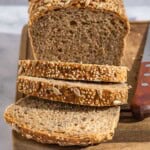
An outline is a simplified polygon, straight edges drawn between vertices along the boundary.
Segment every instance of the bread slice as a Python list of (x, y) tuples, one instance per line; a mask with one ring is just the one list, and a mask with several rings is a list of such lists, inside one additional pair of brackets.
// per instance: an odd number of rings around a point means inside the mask
[(23, 75), (37, 77), (49, 78), (56, 79), (72, 80), (87, 81), (106, 82), (118, 82), (116, 83), (122, 82), (122, 83), (127, 81), (127, 67), (117, 66), (102, 65), (86, 64), (74, 63), (64, 62), (60, 62), (33, 60), (20, 60), (19, 63), (18, 75)]
[(67, 103), (83, 105), (92, 106), (110, 106), (126, 104), (127, 103), (128, 93), (128, 86), (125, 84), (95, 84), (89, 83), (71, 82), (55, 80), (40, 78), (25, 76), (19, 76), (18, 79), (18, 91), (25, 94), (32, 96), (35, 96), (46, 99), (58, 101)]
[(99, 64), (120, 65), (123, 54), (125, 38), (129, 30), (129, 23), (125, 14), (125, 11), (122, 0), (63, 0), (40, 0), (36, 1), (34, 0), (30, 0), (30, 7), (29, 12), (30, 16), (29, 25), (29, 35), (34, 56), (35, 59), (42, 60), (58, 61), (83, 63), (88, 64)]
[(120, 108), (119, 106), (107, 108), (85, 107), (81, 106), (66, 104), (51, 101), (47, 101), (36, 98), (31, 97), (27, 97), (20, 100), (15, 104), (9, 106), (6, 110), (4, 116), (6, 121), (18, 132), (19, 132), (28, 139), (32, 139), (42, 143), (50, 143), (62, 145), (84, 145), (95, 144), (99, 143), (103, 141), (111, 140), (114, 134), (114, 129), (116, 128), (119, 118), (119, 112)]

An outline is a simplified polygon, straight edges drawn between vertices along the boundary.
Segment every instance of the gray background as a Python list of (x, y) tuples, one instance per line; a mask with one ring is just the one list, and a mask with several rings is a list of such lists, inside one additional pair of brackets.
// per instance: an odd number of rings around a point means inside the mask
[[(0, 5), (27, 5), (28, 0), (0, 0)], [(124, 0), (126, 5), (131, 6), (136, 6), (134, 5), (138, 6), (145, 5), (150, 5), (150, 0)]]
[[(14, 101), (15, 93), (15, 87), (17, 68), (17, 63), (19, 50), (20, 40), (20, 34), (14, 34), (6, 33), (8, 34), (2, 33), (0, 31), (0, 150), (8, 150), (12, 149), (11, 130), (9, 126), (4, 123), (3, 116), (4, 109), (11, 103)], [(150, 0), (125, 0), (125, 4), (127, 7), (134, 6), (150, 6)], [(26, 5), (27, 7), (28, 1), (29, 0), (0, 0), (0, 6), (6, 5), (4, 6), (11, 5)], [(4, 24), (3, 23), (0, 17), (0, 24)], [(9, 14), (9, 9), (4, 10), (7, 11)], [(10, 23), (10, 28), (12, 28), (12, 26)]]

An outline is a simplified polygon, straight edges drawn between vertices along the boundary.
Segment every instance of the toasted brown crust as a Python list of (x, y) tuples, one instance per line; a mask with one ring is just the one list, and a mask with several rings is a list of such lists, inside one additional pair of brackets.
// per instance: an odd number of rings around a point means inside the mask
[[(45, 134), (41, 132), (32, 130), (27, 128), (28, 127), (23, 126), (19, 126), (19, 125), (14, 118), (9, 118), (11, 117), (4, 115), (6, 122), (12, 126), (15, 131), (19, 133), (24, 137), (28, 139), (32, 139), (38, 142), (45, 144), (59, 144), (61, 146), (67, 146), (78, 145), (82, 145), (82, 146), (98, 144), (98, 143), (107, 141), (112, 139), (114, 132), (113, 131), (109, 133), (101, 134), (101, 137), (97, 137), (93, 135), (86, 135), (75, 137), (77, 136), (72, 137), (69, 135), (65, 135), (61, 133), (53, 133), (50, 135)], [(14, 127), (15, 125), (15, 129)]]
[(17, 81), (18, 85), (18, 90), (19, 92), (33, 96), (35, 96), (46, 99), (51, 100), (57, 101), (74, 104), (90, 106), (110, 106), (126, 104), (127, 103), (128, 95), (128, 87), (126, 84), (122, 85), (123, 84), (111, 85), (103, 85), (97, 84), (83, 83), (67, 82), (65, 81), (51, 80), (40, 78), (31, 77), (25, 76), (19, 76)]
[(30, 0), (29, 6), (30, 22), (32, 25), (32, 21), (37, 18), (41, 17), (43, 15), (48, 11), (54, 10), (57, 9), (72, 7), (83, 8), (89, 8), (94, 11), (94, 10), (98, 10), (105, 11), (109, 13), (110, 12), (117, 14), (120, 19), (124, 20), (126, 25), (127, 25), (127, 29), (129, 27), (129, 23), (126, 16), (125, 11), (122, 0), (87, 0), (65, 0), (67, 1), (61, 0)]
[[(116, 128), (118, 121), (119, 117), (118, 116), (114, 116), (114, 122), (112, 122), (112, 129), (108, 131), (105, 132), (107, 133), (98, 133), (97, 135), (93, 133), (94, 134), (85, 134), (77, 136), (77, 135), (63, 133), (58, 131), (56, 132), (54, 131), (47, 134), (43, 131), (39, 131), (31, 128), (23, 123), (18, 121), (16, 118), (12, 117), (13, 116), (11, 111), (9, 110), (16, 104), (12, 104), (5, 110), (4, 117), (7, 123), (11, 125), (13, 129), (28, 139), (32, 139), (36, 141), (41, 143), (58, 144), (62, 146), (79, 145), (84, 145), (82, 146), (97, 144), (104, 141), (111, 140), (114, 134), (114, 129)], [(119, 114), (120, 109), (118, 106), (115, 111), (116, 115), (117, 113)], [(22, 98), (20, 101), (23, 100)], [(25, 99), (29, 97), (24, 98)]]
[[(45, 14), (49, 11), (51, 11), (57, 9), (72, 7), (81, 8), (87, 8), (92, 10), (92, 11), (96, 10), (100, 10), (100, 11), (109, 13), (113, 13), (121, 19), (124, 23), (126, 27), (126, 33), (125, 37), (127, 35), (130, 29), (130, 25), (126, 15), (124, 7), (123, 0), (86, 0), (66, 0), (68, 1), (60, 0), (30, 0), (29, 5), (29, 15), (30, 17), (29, 22), (29, 26), (33, 24), (32, 23), (34, 20), (39, 18)], [(30, 31), (29, 34), (30, 36)]]
[(127, 67), (115, 66), (102, 65), (84, 64), (77, 63), (61, 62), (48, 61), (32, 60), (21, 60), (20, 62), (19, 60), (19, 65), (18, 74), (21, 75), (46, 78), (58, 79), (86, 81), (106, 82), (115, 82), (119, 83), (119, 82), (123, 83), (127, 81)]

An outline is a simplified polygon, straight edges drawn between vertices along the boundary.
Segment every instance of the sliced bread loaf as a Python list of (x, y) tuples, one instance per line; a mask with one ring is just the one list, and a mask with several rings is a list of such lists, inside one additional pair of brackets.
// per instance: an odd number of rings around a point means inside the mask
[(20, 100), (15, 104), (10, 105), (6, 110), (4, 115), (5, 119), (13, 128), (15, 130), (20, 133), (27, 138), (35, 140), (42, 143), (50, 143), (62, 145), (84, 145), (95, 144), (99, 143), (103, 141), (111, 140), (114, 134), (114, 131), (117, 125), (119, 118), (119, 112), (120, 108), (118, 106), (114, 107), (106, 108), (86, 107), (61, 103), (57, 102), (47, 101), (36, 98), (31, 97), (27, 97)]
[(125, 38), (129, 30), (129, 24), (125, 14), (125, 12), (122, 0), (58, 0), (30, 0), (30, 5), (29, 12), (30, 16), (29, 25), (29, 34), (32, 48), (35, 59), (48, 60), (53, 61), (76, 62), (80, 63), (81, 62), (88, 64), (99, 64), (120, 65), (121, 59), (123, 55), (124, 44)]
[(40, 78), (25, 76), (19, 76), (18, 79), (18, 91), (25, 94), (51, 100), (53, 100), (68, 103), (75, 104), (91, 106), (109, 106), (126, 104), (127, 103), (128, 93), (128, 86), (125, 84), (95, 84), (89, 83), (71, 82), (56, 80), (55, 80)]
[(87, 81), (106, 82), (126, 82), (127, 80), (127, 67), (117, 66), (102, 65), (88, 64), (73, 63), (65, 62), (61, 62), (33, 60), (20, 60), (19, 63), (18, 75), (23, 75), (36, 77), (51, 78), (56, 79), (75, 80)]

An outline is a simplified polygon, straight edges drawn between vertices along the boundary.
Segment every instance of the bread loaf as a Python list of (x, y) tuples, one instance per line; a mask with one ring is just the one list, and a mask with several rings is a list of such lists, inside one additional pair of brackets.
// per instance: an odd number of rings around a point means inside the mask
[(71, 80), (90, 81), (95, 82), (93, 81), (100, 82), (122, 82), (122, 83), (127, 81), (127, 67), (117, 66), (100, 65), (88, 64), (72, 63), (64, 62), (60, 62), (33, 60), (21, 60), (20, 62), (19, 60), (19, 65), (18, 74), (21, 75), (37, 77), (57, 79)]
[(84, 63), (87, 64), (99, 64), (120, 65), (123, 54), (125, 39), (129, 30), (129, 23), (126, 16), (122, 0), (59, 0), (30, 0), (30, 5), (29, 12), (30, 16), (29, 23), (29, 35), (34, 56), (35, 59), (44, 60), (56, 61)]
[(20, 76), (19, 75), (17, 84), (18, 86), (18, 91), (25, 94), (32, 96), (36, 96), (42, 98), (50, 100), (59, 101), (67, 103), (82, 105), (93, 106), (110, 106), (126, 104), (127, 103), (128, 95), (128, 86), (125, 84), (94, 84), (90, 83), (72, 82), (63, 81), (55, 80), (40, 78), (24, 76)]
[(12, 127), (15, 130), (27, 138), (35, 140), (42, 143), (49, 143), (62, 145), (66, 146), (71, 145), (90, 145), (97, 144), (103, 141), (111, 140), (114, 134), (114, 131), (117, 125), (119, 118), (119, 112), (120, 108), (118, 107), (103, 108), (89, 107), (85, 107), (60, 103), (59, 102), (47, 101), (36, 98), (31, 97), (27, 97), (20, 100), (15, 104), (10, 105), (6, 110), (4, 115), (5, 119)]

